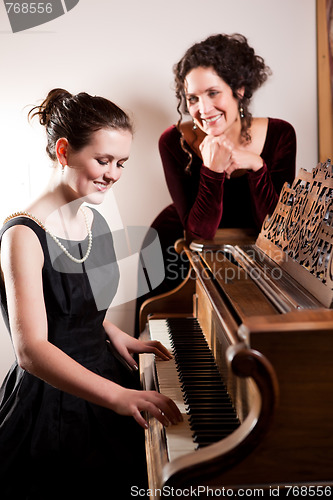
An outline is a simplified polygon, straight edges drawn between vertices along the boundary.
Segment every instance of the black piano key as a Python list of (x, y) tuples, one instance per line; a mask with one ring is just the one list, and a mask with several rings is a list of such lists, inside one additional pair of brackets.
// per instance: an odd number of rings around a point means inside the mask
[(191, 406), (187, 405), (188, 409), (188, 414), (191, 415), (195, 415), (199, 413), (213, 413), (211, 414), (222, 413), (227, 414), (228, 411), (229, 413), (230, 414), (235, 415), (235, 410), (232, 408), (228, 408), (228, 406), (226, 405), (212, 405), (210, 404), (208, 405), (192, 403)]
[(215, 416), (221, 415), (228, 418), (232, 417), (233, 418), (235, 414), (234, 408), (231, 409), (226, 406), (228, 405), (223, 405), (213, 406), (203, 405), (194, 403), (190, 406), (186, 403), (188, 410), (188, 415), (194, 419), (200, 419), (204, 415), (217, 415)]
[(205, 396), (211, 394), (217, 402), (220, 398), (229, 401), (231, 400), (224, 390), (214, 384), (201, 384), (196, 387), (193, 386), (189, 387), (185, 384), (181, 384), (183, 391), (184, 389), (184, 394), (188, 396), (192, 395), (193, 397), (196, 396), (200, 397), (201, 396)]
[(221, 439), (228, 437), (229, 433), (227, 433), (227, 432), (223, 434), (218, 436), (212, 435), (214, 436), (209, 436), (203, 437), (200, 439), (194, 439), (194, 442), (198, 444), (198, 449), (208, 446), (215, 443), (216, 442)]
[(194, 417), (189, 420), (195, 425), (197, 423), (206, 425), (210, 425), (210, 423), (217, 422), (231, 422), (238, 426), (239, 422), (237, 417), (235, 417), (233, 413), (225, 413), (220, 411), (215, 411), (212, 409), (207, 409), (209, 410), (204, 410), (199, 413), (190, 414)]
[(201, 427), (199, 422), (191, 422), (191, 427), (194, 436), (198, 436), (210, 432), (215, 434), (219, 431), (224, 430), (232, 431), (236, 429), (237, 427), (237, 423), (232, 421), (218, 420), (213, 420), (215, 421), (211, 421), (211, 425), (201, 425)]
[(206, 443), (208, 442), (213, 443), (230, 435), (235, 429), (227, 429), (226, 427), (226, 429), (214, 432), (214, 431), (210, 433), (209, 432), (205, 433), (197, 434), (194, 433), (192, 437), (194, 443), (197, 443), (200, 447), (202, 443)]

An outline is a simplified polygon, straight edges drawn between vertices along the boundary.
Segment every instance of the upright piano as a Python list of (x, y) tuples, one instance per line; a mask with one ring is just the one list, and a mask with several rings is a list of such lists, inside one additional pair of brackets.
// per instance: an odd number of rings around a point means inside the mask
[(250, 231), (220, 229), (213, 241), (177, 242), (178, 250), (186, 255), (190, 263), (190, 271), (184, 282), (173, 291), (148, 300), (141, 306), (140, 321), (144, 336), (160, 340), (173, 352), (173, 360), (162, 361), (149, 354), (140, 355), (140, 374), (143, 388), (159, 390), (176, 401), (183, 414), (184, 423), (166, 428), (148, 414), (149, 427), (146, 431), (146, 449), (150, 496), (157, 498), (170, 495), (171, 488), (205, 498), (213, 491), (220, 495), (222, 486), (235, 492), (247, 488), (259, 488), (269, 496), (279, 495), (330, 494), (333, 483), (333, 176), (333, 168), (329, 161), (317, 165), (311, 172), (301, 169), (292, 186), (285, 184), (274, 213), (266, 218), (256, 241)]

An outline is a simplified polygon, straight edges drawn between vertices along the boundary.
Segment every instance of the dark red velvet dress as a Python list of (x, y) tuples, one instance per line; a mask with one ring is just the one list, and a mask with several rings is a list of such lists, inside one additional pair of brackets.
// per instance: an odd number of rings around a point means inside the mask
[[(219, 173), (212, 171), (203, 165), (202, 160), (191, 150), (193, 157), (190, 176), (184, 171), (189, 158), (180, 146), (180, 133), (175, 126), (168, 128), (162, 135), (159, 142), (159, 147), (167, 184), (174, 203), (165, 209), (152, 224), (159, 231), (159, 224), (170, 217), (171, 213), (176, 212), (182, 226), (190, 237), (209, 239), (213, 238), (218, 228), (227, 227), (251, 227), (259, 230), (266, 215), (273, 212), (283, 185), (286, 181), (291, 184), (295, 175), (296, 137), (293, 127), (285, 121), (270, 118), (268, 124), (267, 135), (261, 155), (264, 161), (264, 166), (257, 172), (250, 171), (242, 177), (227, 179), (224, 173)], [(177, 234), (170, 225), (170, 241), (176, 240), (172, 233)]]

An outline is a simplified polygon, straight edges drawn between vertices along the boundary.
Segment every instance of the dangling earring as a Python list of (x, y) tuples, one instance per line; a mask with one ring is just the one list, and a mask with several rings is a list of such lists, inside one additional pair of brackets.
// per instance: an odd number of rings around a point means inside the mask
[(243, 119), (245, 117), (243, 105), (240, 103), (239, 107), (239, 111), (241, 119)]
[(197, 128), (197, 126), (195, 122), (193, 121), (195, 120), (192, 120), (193, 124), (192, 126), (193, 130), (196, 130)]
[(61, 164), (61, 173), (63, 176), (65, 168), (66, 165)]

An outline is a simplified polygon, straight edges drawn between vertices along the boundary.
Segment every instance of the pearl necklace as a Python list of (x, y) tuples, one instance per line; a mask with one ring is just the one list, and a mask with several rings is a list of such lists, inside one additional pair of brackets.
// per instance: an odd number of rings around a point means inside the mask
[(3, 224), (16, 217), (21, 216), (25, 216), (35, 221), (44, 231), (50, 235), (55, 242), (61, 249), (66, 255), (69, 259), (76, 263), (80, 264), (86, 261), (91, 251), (92, 245), (92, 232), (90, 228), (86, 213), (81, 207), (80, 209), (82, 212), (84, 217), (85, 223), (88, 233), (88, 247), (86, 253), (84, 257), (80, 259), (78, 259), (69, 253), (69, 252), (56, 236), (52, 234), (38, 218), (26, 211), (16, 212), (7, 217), (4, 221)]

